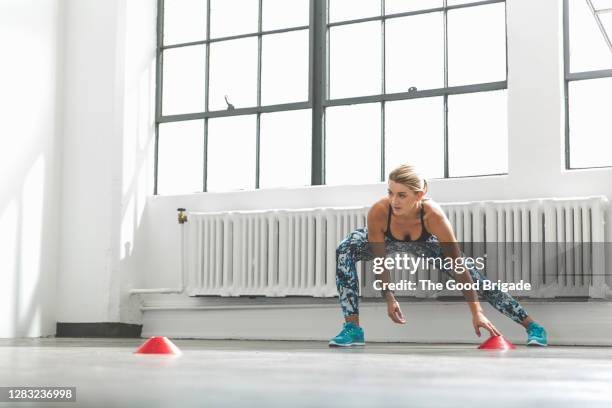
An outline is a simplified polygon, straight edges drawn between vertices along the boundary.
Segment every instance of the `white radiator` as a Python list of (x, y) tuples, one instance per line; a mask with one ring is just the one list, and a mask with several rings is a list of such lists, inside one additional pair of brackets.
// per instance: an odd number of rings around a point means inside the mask
[(442, 205), (454, 229), (458, 241), (465, 243), (463, 250), (476, 256), (486, 255), (487, 265), (486, 274), (489, 279), (505, 282), (517, 282), (521, 279), (532, 284), (533, 290), (512, 293), (535, 298), (560, 297), (582, 297), (603, 298), (607, 294), (605, 260), (605, 212), (608, 206), (606, 196), (597, 197), (474, 202), (470, 203), (452, 203)]
[(348, 232), (366, 224), (367, 207), (358, 208), (256, 211), (209, 213), (189, 213), (189, 221), (185, 225), (188, 230), (186, 242), (187, 290), (190, 295), (253, 296), (289, 296), (294, 295), (324, 297), (330, 297), (336, 295), (335, 276), (335, 247)]
[[(350, 208), (324, 208), (293, 210), (241, 211), (206, 213), (191, 212), (186, 225), (182, 264), (186, 266), (188, 295), (247, 296), (303, 296), (326, 297), (336, 296), (335, 275), (335, 248), (348, 232), (366, 225), (367, 207)], [(522, 279), (533, 284), (533, 290), (515, 294), (533, 297), (582, 296), (601, 298), (606, 296), (604, 238), (604, 214), (608, 204), (605, 197), (470, 202), (441, 204), (465, 253), (475, 256), (486, 256), (486, 275), (492, 280), (515, 282)], [(361, 295), (378, 297), (371, 284), (375, 276), (364, 271), (372, 269), (361, 264)], [(420, 271), (407, 279), (429, 278), (435, 280), (447, 279), (442, 274), (428, 275), (429, 271)], [(431, 296), (417, 291), (397, 295)]]

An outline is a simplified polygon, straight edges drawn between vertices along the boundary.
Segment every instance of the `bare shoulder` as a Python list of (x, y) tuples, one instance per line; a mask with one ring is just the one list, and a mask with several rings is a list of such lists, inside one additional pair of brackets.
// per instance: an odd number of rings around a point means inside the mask
[(424, 213), (424, 221), (433, 224), (437, 223), (442, 222), (446, 219), (446, 215), (441, 207), (438, 203), (431, 199), (427, 199), (422, 202)]
[(375, 225), (376, 226), (380, 225), (381, 228), (383, 228), (388, 214), (389, 208), (388, 198), (382, 198), (371, 206), (368, 212), (368, 224), (371, 226)]
[(371, 206), (368, 212), (368, 218), (372, 218), (376, 219), (381, 218), (386, 218), (388, 212), (389, 206), (388, 198), (384, 197), (375, 203)]
[(442, 242), (457, 242), (451, 225), (440, 205), (432, 200), (423, 201), (424, 213), (424, 220), (426, 228)]

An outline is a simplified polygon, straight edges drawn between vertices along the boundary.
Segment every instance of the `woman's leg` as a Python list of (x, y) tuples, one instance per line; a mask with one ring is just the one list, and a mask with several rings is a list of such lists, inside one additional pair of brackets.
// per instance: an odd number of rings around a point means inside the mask
[[(478, 293), (488, 302), (501, 313), (527, 328), (531, 322), (535, 322), (527, 313), (522, 305), (507, 292), (496, 289), (494, 290), (482, 290)], [(444, 257), (441, 245), (436, 238), (433, 238), (424, 245), (425, 252), (432, 257)], [(483, 287), (484, 281), (491, 281), (475, 268), (473, 263), (466, 266), (474, 282), (480, 281), (480, 287)], [(445, 271), (450, 277), (454, 279), (450, 270), (445, 269)]]
[[(492, 290), (481, 290), (480, 293), (484, 299), (488, 302), (500, 312), (520, 324), (527, 328), (530, 322), (535, 322), (526, 312), (522, 305), (507, 292), (504, 292), (499, 289), (494, 289)], [(482, 273), (472, 266), (468, 268), (470, 274), (474, 282), (479, 281), (481, 288), (485, 281), (490, 281)]]
[(362, 259), (368, 244), (367, 233), (367, 229), (361, 228), (349, 234), (341, 241), (336, 250), (336, 283), (339, 295), (339, 299), (343, 314), (346, 322), (352, 322), (359, 326), (359, 282), (356, 263)]

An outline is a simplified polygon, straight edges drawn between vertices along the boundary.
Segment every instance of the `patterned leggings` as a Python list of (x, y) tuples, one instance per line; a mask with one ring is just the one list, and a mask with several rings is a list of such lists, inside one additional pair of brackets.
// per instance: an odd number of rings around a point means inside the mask
[[(367, 228), (360, 228), (346, 235), (337, 248), (336, 253), (336, 283), (339, 295), (340, 304), (345, 317), (358, 314), (358, 303), (359, 285), (356, 262), (374, 259), (369, 250)], [(518, 323), (522, 322), (528, 315), (525, 310), (510, 294), (497, 290), (480, 290), (479, 294), (500, 312)], [(412, 245), (421, 249), (426, 248), (428, 253), (423, 255), (430, 257), (443, 257), (442, 250), (436, 237), (432, 235), (426, 242), (427, 246), (422, 243), (401, 243), (403, 249)], [(474, 282), (478, 281), (482, 283), (489, 280), (476, 269), (472, 267), (468, 269)], [(393, 242), (385, 237), (385, 243), (393, 246)], [(447, 274), (452, 277), (450, 269), (443, 269)]]

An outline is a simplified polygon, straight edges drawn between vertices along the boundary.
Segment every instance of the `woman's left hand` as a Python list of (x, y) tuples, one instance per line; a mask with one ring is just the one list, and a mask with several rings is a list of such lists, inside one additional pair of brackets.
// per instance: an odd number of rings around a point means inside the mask
[(501, 334), (490, 321), (486, 318), (482, 312), (477, 312), (473, 317), (473, 325), (476, 333), (480, 338), (481, 334), (480, 329), (481, 327), (489, 331), (491, 336), (497, 336), (501, 335)]

